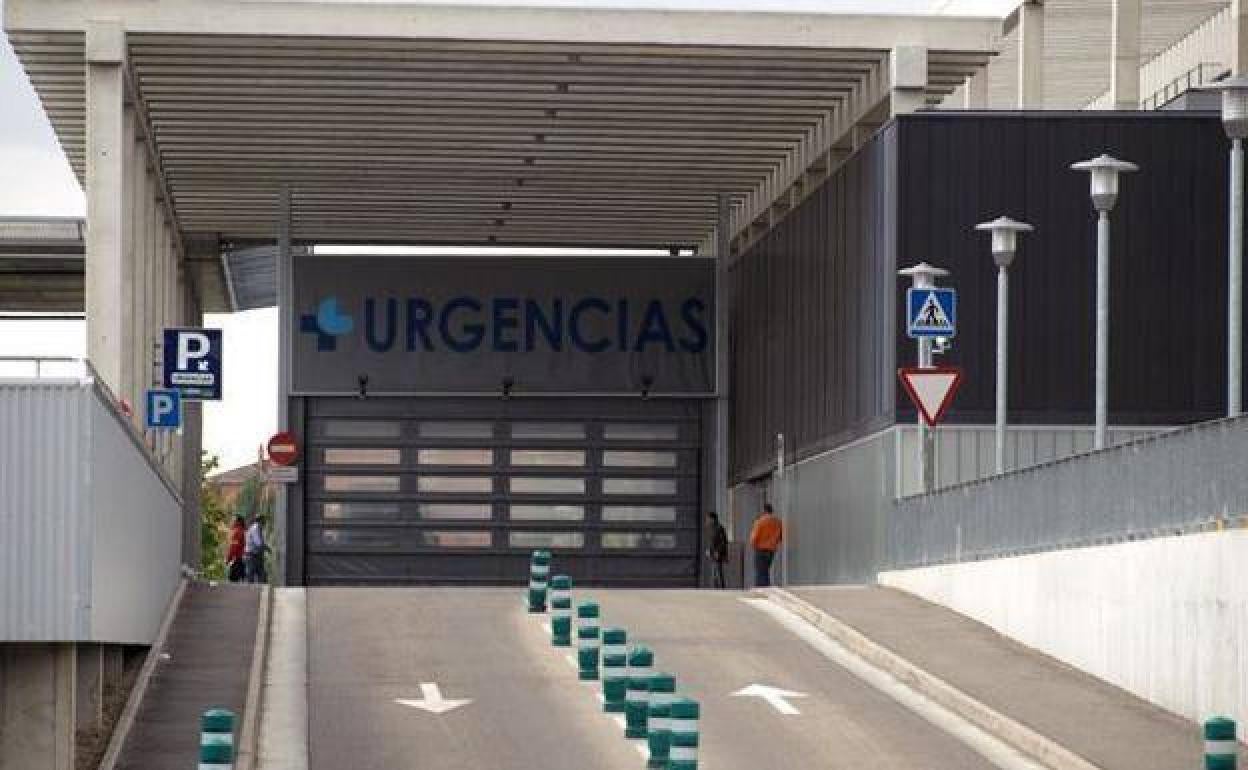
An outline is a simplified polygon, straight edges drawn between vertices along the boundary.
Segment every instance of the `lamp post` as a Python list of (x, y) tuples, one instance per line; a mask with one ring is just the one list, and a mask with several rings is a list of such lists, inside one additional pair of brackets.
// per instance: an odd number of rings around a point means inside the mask
[(1222, 96), (1221, 114), (1225, 131), (1231, 140), (1230, 165), (1228, 254), (1227, 379), (1227, 415), (1232, 417), (1242, 413), (1242, 349), (1243, 243), (1244, 217), (1243, 196), (1245, 171), (1243, 141), (1248, 135), (1248, 76), (1242, 74), (1214, 84), (1211, 88), (1220, 91)]
[[(935, 482), (934, 463), (934, 445), (933, 436), (920, 414), (917, 418), (918, 432), (918, 460), (922, 492), (927, 493), (934, 489)], [(924, 262), (898, 271), (899, 275), (911, 278), (913, 289), (934, 288), (936, 278), (950, 275), (949, 271)], [(932, 368), (932, 339), (928, 337), (920, 337), (917, 341), (917, 365), (921, 368)]]
[(994, 220), (976, 225), (975, 230), (989, 232), (991, 236), (991, 249), (994, 262), (998, 269), (997, 280), (997, 359), (996, 363), (995, 468), (997, 474), (1004, 474), (1007, 415), (1009, 294), (1008, 289), (1008, 270), (1016, 255), (1019, 232), (1029, 232), (1034, 229), (1031, 225), (1003, 216)]
[(1119, 174), (1138, 171), (1137, 165), (1103, 154), (1095, 158), (1072, 164), (1071, 170), (1088, 172), (1090, 176), (1090, 194), (1093, 205), (1098, 214), (1097, 231), (1096, 330), (1095, 413), (1094, 449), (1103, 449), (1106, 444), (1108, 413), (1109, 300), (1109, 261), (1110, 229), (1109, 214), (1118, 199)]

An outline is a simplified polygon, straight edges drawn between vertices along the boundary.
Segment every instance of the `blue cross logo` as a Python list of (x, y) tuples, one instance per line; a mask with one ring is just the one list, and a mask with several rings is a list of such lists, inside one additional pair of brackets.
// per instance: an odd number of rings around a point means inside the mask
[(355, 327), (351, 316), (340, 311), (336, 297), (329, 297), (320, 301), (315, 314), (303, 314), (300, 319), (300, 332), (317, 335), (317, 351), (336, 351), (336, 337), (350, 332)]

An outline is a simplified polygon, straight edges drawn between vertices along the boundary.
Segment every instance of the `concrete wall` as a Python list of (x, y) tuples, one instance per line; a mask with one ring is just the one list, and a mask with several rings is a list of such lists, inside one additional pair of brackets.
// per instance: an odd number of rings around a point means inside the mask
[(1192, 720), (1202, 720), (1214, 714), (1228, 714), (1242, 724), (1248, 721), (1248, 530), (1237, 529), (882, 573), (879, 580), (977, 619), (1002, 633)]
[(77, 664), (75, 644), (0, 644), (0, 768), (18, 770), (74, 770), (75, 708), (75, 684)]

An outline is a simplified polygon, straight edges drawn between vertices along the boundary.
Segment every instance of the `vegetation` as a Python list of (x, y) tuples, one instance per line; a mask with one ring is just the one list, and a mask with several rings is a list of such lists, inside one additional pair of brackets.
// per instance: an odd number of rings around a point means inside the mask
[(200, 571), (203, 578), (210, 580), (223, 580), (225, 576), (224, 554), (228, 538), (230, 515), (218, 486), (208, 480), (208, 476), (220, 466), (219, 457), (204, 452), (201, 456), (201, 494), (200, 498), (201, 516), (201, 558)]

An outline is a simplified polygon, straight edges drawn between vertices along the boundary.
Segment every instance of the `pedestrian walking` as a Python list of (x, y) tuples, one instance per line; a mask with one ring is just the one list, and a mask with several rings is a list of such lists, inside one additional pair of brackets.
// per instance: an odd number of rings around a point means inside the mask
[(724, 571), (728, 555), (728, 539), (726, 531), (715, 512), (711, 511), (707, 515), (707, 526), (709, 534), (707, 556), (711, 563), (714, 584), (716, 588), (722, 589), (726, 588)]
[(755, 587), (764, 587), (772, 585), (770, 574), (776, 551), (783, 539), (783, 528), (779, 518), (775, 516), (773, 506), (768, 503), (755, 521), (750, 536), (750, 545), (754, 549), (755, 577)]
[(242, 582), (246, 577), (245, 550), (246, 526), (244, 517), (236, 514), (229, 531), (228, 546), (225, 559), (228, 582), (235, 583)]
[(265, 563), (265, 557), (269, 548), (266, 542), (263, 527), (265, 520), (262, 515), (256, 515), (246, 533), (245, 548), (246, 576), (249, 583), (267, 583), (268, 579)]

